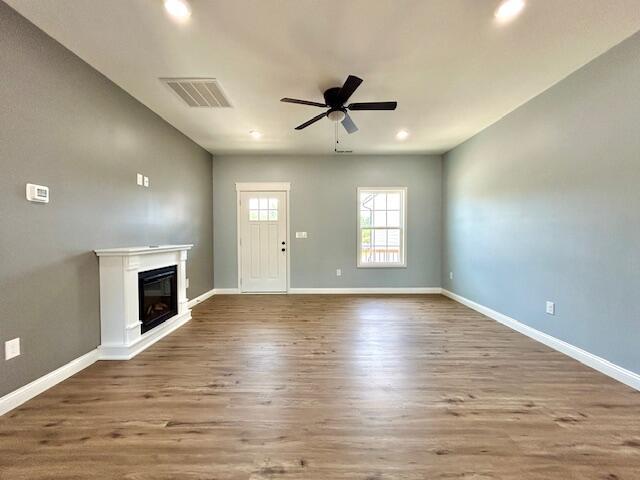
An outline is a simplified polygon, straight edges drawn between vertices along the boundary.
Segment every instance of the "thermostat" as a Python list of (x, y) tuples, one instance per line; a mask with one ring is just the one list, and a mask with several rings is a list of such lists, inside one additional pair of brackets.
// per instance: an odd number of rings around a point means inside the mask
[(45, 203), (49, 203), (49, 188), (45, 186), (28, 183), (26, 186), (26, 196), (27, 200), (34, 202)]

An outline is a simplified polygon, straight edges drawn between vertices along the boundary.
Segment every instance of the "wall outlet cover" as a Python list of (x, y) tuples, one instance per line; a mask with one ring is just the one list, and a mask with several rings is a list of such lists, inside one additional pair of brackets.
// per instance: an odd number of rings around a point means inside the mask
[(341, 276), (342, 274), (342, 273), (341, 269), (336, 269), (336, 276)]
[(189, 288), (189, 278), (186, 278), (185, 283), (185, 288)]
[(304, 239), (308, 238), (307, 233), (308, 232), (296, 232), (296, 238), (300, 239)]
[(550, 315), (554, 315), (555, 313), (555, 306), (554, 302), (548, 301), (546, 303), (546, 313)]
[(11, 359), (20, 355), (20, 338), (16, 338), (5, 342), (5, 360)]
[(453, 280), (454, 276), (453, 272), (449, 272), (449, 279), (452, 280)]
[(139, 173), (137, 173), (136, 180), (138, 186), (142, 186), (143, 184), (143, 175)]
[(144, 176), (143, 183), (144, 183), (144, 187), (149, 187), (149, 178), (150, 177)]

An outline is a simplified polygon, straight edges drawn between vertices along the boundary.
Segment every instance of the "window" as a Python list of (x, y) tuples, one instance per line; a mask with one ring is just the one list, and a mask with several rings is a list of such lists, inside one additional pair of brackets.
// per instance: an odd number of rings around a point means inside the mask
[(249, 203), (249, 221), (278, 221), (278, 198), (250, 198)]
[(406, 267), (405, 240), (406, 219), (405, 215), (406, 195), (406, 188), (358, 188), (358, 256), (357, 261), (358, 267)]

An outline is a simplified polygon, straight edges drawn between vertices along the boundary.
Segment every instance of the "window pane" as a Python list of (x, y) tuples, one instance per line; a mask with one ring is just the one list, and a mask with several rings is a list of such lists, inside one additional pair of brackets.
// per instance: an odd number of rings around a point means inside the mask
[(388, 211), (387, 214), (387, 226), (392, 227), (400, 227), (400, 212), (398, 211)]
[(400, 210), (400, 198), (401, 194), (399, 193), (391, 193), (387, 194), (387, 209), (392, 210)]
[(365, 210), (360, 212), (360, 223), (362, 227), (366, 227), (371, 226), (371, 212)]
[(268, 210), (260, 210), (259, 213), (259, 219), (260, 221), (264, 221), (268, 220)]
[(249, 208), (253, 210), (257, 210), (259, 208), (258, 205), (258, 199), (256, 198), (250, 198), (249, 203)]
[(276, 198), (269, 198), (268, 208), (271, 210), (277, 210), (278, 208), (278, 199)]
[(389, 229), (391, 230), (387, 230), (387, 235), (388, 245), (391, 247), (399, 247), (400, 245), (400, 230), (398, 229)]
[(387, 226), (387, 215), (385, 211), (375, 211), (374, 214), (374, 226), (379, 227), (383, 227)]
[(373, 260), (371, 259), (372, 251), (371, 244), (372, 230), (368, 229), (362, 229), (361, 232), (361, 260), (360, 258), (361, 263), (369, 263)]
[(373, 231), (373, 241), (374, 247), (378, 248), (379, 247), (386, 247), (387, 241), (387, 231), (385, 230), (377, 229)]
[(258, 210), (250, 210), (249, 213), (249, 220), (252, 221), (258, 221), (259, 219), (259, 214)]
[(387, 191), (376, 190), (368, 191), (361, 190), (359, 198), (360, 246), (361, 254), (359, 260), (361, 264), (378, 265), (396, 265), (403, 264), (402, 238), (404, 225), (402, 215), (404, 193), (400, 190), (391, 189)]
[(362, 209), (366, 209), (370, 210), (373, 209), (373, 200), (374, 196), (369, 192), (361, 192), (360, 197), (361, 210)]
[(277, 221), (278, 219), (278, 211), (276, 210), (268, 210), (268, 214), (270, 222), (271, 221)]
[(365, 246), (369, 247), (371, 244), (372, 230), (370, 229), (362, 229), (361, 233), (361, 237), (362, 247), (366, 247)]
[(375, 194), (374, 203), (374, 209), (377, 210), (385, 210), (387, 207), (387, 194), (385, 193), (377, 193)]

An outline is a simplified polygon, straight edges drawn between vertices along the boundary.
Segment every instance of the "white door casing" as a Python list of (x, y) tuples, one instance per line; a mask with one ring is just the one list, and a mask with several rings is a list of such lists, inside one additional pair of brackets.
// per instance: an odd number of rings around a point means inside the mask
[[(238, 183), (238, 219), (239, 285), (241, 292), (286, 292), (288, 284), (288, 255), (289, 249), (288, 226), (288, 198), (287, 191), (244, 191)], [(270, 184), (261, 184), (263, 188), (267, 188)]]

